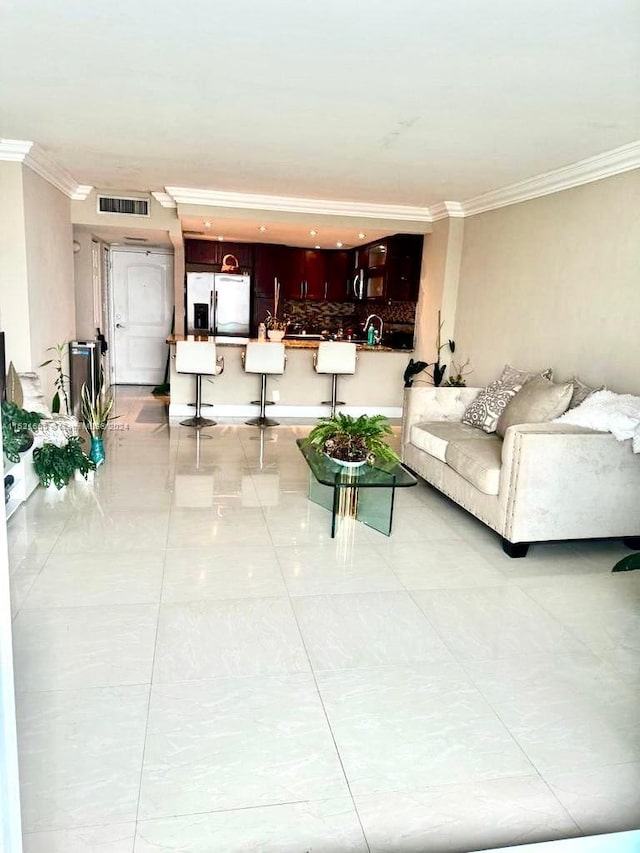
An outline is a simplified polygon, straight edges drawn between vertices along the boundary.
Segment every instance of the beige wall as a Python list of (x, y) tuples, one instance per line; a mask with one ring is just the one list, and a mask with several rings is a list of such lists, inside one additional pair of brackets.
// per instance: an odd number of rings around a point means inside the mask
[(587, 185), (465, 219), (459, 291), (454, 334), (459, 351), (470, 354), (473, 373), (468, 380), (469, 385), (483, 385), (498, 375), (505, 361), (526, 369), (553, 366), (557, 380), (577, 375), (592, 385), (606, 384), (614, 390), (640, 394), (640, 171), (634, 171)]
[(12, 360), (19, 371), (29, 370), (31, 366), (30, 334), (29, 325), (29, 305), (27, 281), (27, 257), (25, 237), (23, 190), (23, 167), (21, 163), (0, 162), (0, 313), (2, 317), (2, 329), (6, 334), (6, 351), (7, 363)]
[[(75, 337), (75, 305), (72, 233), (70, 213), (70, 199), (30, 169), (24, 168), (23, 177), (29, 307), (31, 362), (34, 369), (49, 356), (47, 349), (55, 344)], [(40, 371), (46, 398), (53, 395), (53, 370)]]

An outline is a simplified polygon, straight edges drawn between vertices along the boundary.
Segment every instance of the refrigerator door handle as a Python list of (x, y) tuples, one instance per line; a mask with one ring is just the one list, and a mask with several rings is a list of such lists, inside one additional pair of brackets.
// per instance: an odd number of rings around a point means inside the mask
[(211, 334), (215, 334), (216, 324), (217, 302), (217, 292), (214, 288), (211, 293), (210, 298), (210, 318), (209, 331)]

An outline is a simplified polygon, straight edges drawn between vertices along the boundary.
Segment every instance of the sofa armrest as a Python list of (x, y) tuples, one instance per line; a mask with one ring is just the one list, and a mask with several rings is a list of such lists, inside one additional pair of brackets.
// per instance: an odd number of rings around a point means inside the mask
[(478, 388), (442, 386), (420, 386), (405, 389), (403, 407), (402, 434), (402, 446), (408, 442), (411, 427), (417, 423), (432, 421), (460, 421), (467, 407), (477, 396), (482, 389)]
[(637, 504), (637, 496), (640, 492), (640, 456), (633, 454), (630, 441), (618, 442), (612, 434), (567, 424), (544, 423), (516, 425), (506, 430), (502, 451), (502, 466), (499, 497), (503, 519), (503, 536), (513, 542), (637, 535), (640, 531), (640, 515)]

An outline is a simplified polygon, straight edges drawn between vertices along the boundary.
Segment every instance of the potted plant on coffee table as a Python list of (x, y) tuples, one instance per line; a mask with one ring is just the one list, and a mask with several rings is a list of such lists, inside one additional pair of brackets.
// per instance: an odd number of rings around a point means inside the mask
[(348, 467), (358, 467), (376, 459), (389, 462), (399, 462), (399, 457), (386, 441), (386, 437), (393, 433), (385, 415), (362, 415), (357, 418), (338, 412), (334, 417), (323, 418), (312, 428), (307, 439), (308, 444), (327, 455), (338, 464)]

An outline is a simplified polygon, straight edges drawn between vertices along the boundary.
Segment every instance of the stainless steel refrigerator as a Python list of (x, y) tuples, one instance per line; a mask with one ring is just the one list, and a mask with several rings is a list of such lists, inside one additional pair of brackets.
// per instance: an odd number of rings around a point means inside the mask
[(246, 274), (235, 274), (188, 272), (186, 288), (186, 334), (204, 334), (236, 336), (248, 336), (250, 332), (250, 276)]

